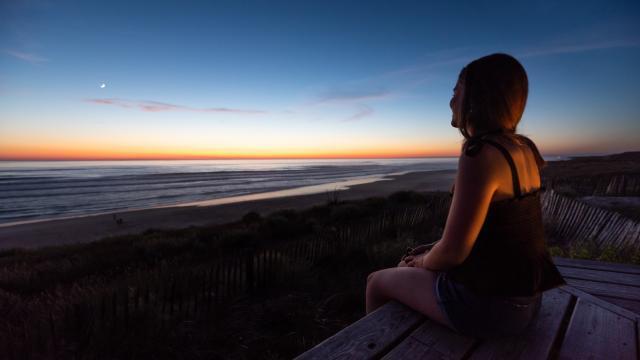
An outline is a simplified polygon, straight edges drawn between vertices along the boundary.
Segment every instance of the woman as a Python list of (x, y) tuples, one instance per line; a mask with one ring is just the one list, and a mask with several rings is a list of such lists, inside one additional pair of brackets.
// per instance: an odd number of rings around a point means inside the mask
[(515, 132), (525, 107), (528, 93), (528, 80), (525, 70), (515, 58), (505, 54), (493, 54), (473, 61), (460, 72), (450, 104), (453, 114), (451, 124), (458, 129), (465, 138), (459, 160), (452, 201), (442, 238), (429, 251), (404, 257), (398, 267), (376, 271), (368, 276), (366, 294), (366, 312), (369, 313), (393, 298), (463, 335), (485, 338), (522, 333), (536, 316), (541, 304), (542, 292), (566, 283), (553, 263), (545, 245), (540, 202), (541, 183), (538, 169), (545, 164), (533, 141)]

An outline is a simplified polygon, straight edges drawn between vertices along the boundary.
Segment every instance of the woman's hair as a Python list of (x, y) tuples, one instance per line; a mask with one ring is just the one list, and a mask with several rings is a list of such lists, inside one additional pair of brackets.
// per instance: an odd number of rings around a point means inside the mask
[[(457, 115), (458, 121), (457, 126), (465, 139), (465, 146), (471, 137), (468, 130), (469, 126), (473, 127), (475, 135), (502, 130), (503, 134), (510, 138), (516, 143), (521, 145), (530, 140), (516, 133), (517, 126), (520, 121), (526, 105), (528, 93), (528, 78), (524, 67), (512, 56), (501, 53), (496, 53), (474, 60), (462, 69), (459, 75), (459, 80), (464, 86), (464, 94), (460, 111)], [(544, 164), (544, 160), (540, 158), (536, 162)]]

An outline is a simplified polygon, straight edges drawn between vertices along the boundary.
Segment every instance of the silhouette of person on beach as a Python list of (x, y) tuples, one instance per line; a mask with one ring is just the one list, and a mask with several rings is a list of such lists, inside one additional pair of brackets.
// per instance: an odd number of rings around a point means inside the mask
[(442, 238), (433, 244), (421, 246), (407, 253), (397, 267), (384, 269), (368, 274), (366, 291), (366, 314), (372, 312), (390, 300), (396, 300), (461, 334), (486, 338), (520, 333), (528, 327), (539, 310), (543, 291), (566, 284), (552, 261), (545, 244), (540, 204), (541, 178), (538, 170), (546, 164), (533, 142), (525, 136), (515, 133), (525, 108), (528, 92), (528, 78), (522, 65), (510, 55), (497, 53), (474, 60), (461, 70), (450, 103), (452, 114), (451, 125), (459, 129), (464, 138), (455, 181), (452, 191), (452, 200)]

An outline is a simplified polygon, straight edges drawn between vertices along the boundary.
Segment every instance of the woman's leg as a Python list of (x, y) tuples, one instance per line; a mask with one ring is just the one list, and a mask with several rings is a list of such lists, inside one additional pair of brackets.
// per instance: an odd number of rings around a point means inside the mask
[(453, 327), (446, 316), (441, 310), (437, 301), (435, 290), (435, 283), (438, 273), (423, 268), (409, 267), (398, 267), (383, 269), (372, 273), (367, 277), (366, 298), (366, 313), (368, 314), (392, 299), (396, 300), (427, 316), (427, 317), (453, 329)]

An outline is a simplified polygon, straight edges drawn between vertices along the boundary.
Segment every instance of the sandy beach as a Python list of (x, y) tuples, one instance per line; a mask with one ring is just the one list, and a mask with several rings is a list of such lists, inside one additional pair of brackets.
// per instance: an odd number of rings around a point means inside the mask
[[(255, 211), (263, 214), (282, 209), (291, 208), (298, 209), (326, 203), (329, 195), (324, 191), (316, 194), (286, 196), (297, 191), (276, 191), (269, 194), (263, 194), (256, 198), (267, 197), (259, 200), (246, 200), (257, 196), (236, 199), (237, 202), (215, 205), (197, 205), (165, 207), (124, 212), (120, 212), (116, 215), (124, 220), (120, 225), (115, 222), (112, 214), (105, 214), (21, 224), (10, 226), (0, 227), (0, 249), (17, 248), (29, 248), (95, 241), (106, 237), (139, 233), (151, 228), (158, 229), (169, 229), (218, 224), (235, 221), (248, 212)], [(420, 191), (449, 191), (455, 179), (455, 170), (442, 170), (440, 171), (424, 171), (386, 177), (384, 180), (350, 186), (345, 190), (337, 191), (339, 200), (351, 200), (377, 196), (387, 196), (397, 191), (405, 190)]]

